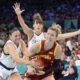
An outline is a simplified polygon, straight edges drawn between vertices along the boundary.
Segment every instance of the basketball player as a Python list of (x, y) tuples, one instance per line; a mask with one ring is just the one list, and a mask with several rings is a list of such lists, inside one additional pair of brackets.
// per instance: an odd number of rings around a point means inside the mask
[[(31, 78), (31, 80), (55, 80), (52, 72), (54, 71), (50, 70), (48, 73), (47, 71), (51, 68), (53, 63), (54, 63), (53, 59), (57, 56), (58, 58), (63, 59), (61, 58), (62, 56), (62, 52), (61, 48), (56, 41), (58, 34), (58, 30), (57, 30), (54, 28), (52, 27), (54, 26), (50, 27), (49, 28), (46, 35), (46, 40), (42, 40), (33, 44), (31, 48), (30, 47), (31, 55), (30, 53), (31, 58), (34, 58), (39, 59), (35, 61), (38, 62), (38, 60), (41, 64), (42, 65), (43, 63), (43, 66), (41, 70), (45, 71), (44, 72), (44, 74), (40, 75), (35, 74), (33, 75), (29, 75), (27, 76), (28, 73), (25, 74), (26, 77)], [(41, 62), (39, 60), (40, 58)]]
[[(27, 26), (29, 25), (26, 25), (21, 15), (22, 14), (24, 10), (22, 10), (20, 9), (20, 5), (21, 4), (17, 3), (16, 4), (15, 3), (13, 7), (15, 11), (15, 13), (16, 13), (20, 24), (24, 32), (28, 37), (28, 48), (30, 49), (31, 46), (36, 42), (40, 40), (44, 40), (45, 38), (45, 33), (43, 33), (43, 21), (39, 13), (36, 13), (33, 17), (33, 29), (35, 30), (32, 30), (32, 29)], [(60, 25), (55, 25), (55, 28), (59, 28), (58, 29), (60, 32), (60, 33), (57, 38), (57, 40), (65, 39), (71, 37), (75, 36), (76, 35), (80, 34), (80, 31), (79, 30), (74, 32), (70, 33), (61, 34), (61, 28)], [(31, 68), (29, 69), (31, 70)], [(31, 73), (32, 73), (33, 72), (31, 72)]]
[[(17, 63), (29, 64), (33, 64), (29, 61), (28, 56), (28, 51), (24, 42), (21, 38), (21, 35), (18, 29), (15, 28), (9, 31), (9, 39), (6, 43), (3, 48), (3, 50), (2, 54), (0, 58), (0, 80), (5, 80), (3, 79), (7, 80), (8, 77), (9, 79), (10, 80), (22, 80), (19, 74), (18, 73), (17, 69), (15, 67)], [(22, 52), (24, 55), (24, 57), (22, 58), (19, 57), (19, 54)]]

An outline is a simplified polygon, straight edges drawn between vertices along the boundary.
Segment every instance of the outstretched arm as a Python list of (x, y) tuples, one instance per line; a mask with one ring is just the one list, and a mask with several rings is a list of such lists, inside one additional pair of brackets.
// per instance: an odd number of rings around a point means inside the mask
[[(20, 58), (18, 54), (17, 53), (15, 46), (14, 47), (13, 43), (8, 43), (6, 46), (8, 52), (11, 56), (13, 60), (17, 63), (21, 63), (29, 65), (36, 67), (37, 65), (34, 61), (30, 61), (28, 57), (28, 54), (26, 57)], [(26, 52), (26, 53), (30, 54), (27, 52)], [(25, 55), (26, 55), (26, 54), (25, 53)]]
[(20, 7), (20, 3), (15, 3), (13, 7), (14, 10), (18, 18), (18, 20), (24, 32), (28, 37), (32, 37), (33, 35), (33, 30), (30, 28), (28, 26), (24, 21), (23, 17), (20, 15), (22, 14), (24, 10), (21, 10)]
[(28, 46), (27, 48), (25, 43), (21, 38), (20, 44), (21, 42), (21, 50), (23, 54), (23, 56), (29, 57), (29, 53)]
[(27, 64), (27, 61), (24, 59), (19, 57), (19, 56), (14, 45), (12, 43), (8, 43), (7, 45), (6, 43), (6, 48), (8, 52), (11, 56), (13, 60), (17, 63), (22, 63)]
[(31, 54), (29, 55), (31, 56), (35, 54), (38, 54), (39, 50), (40, 52), (41, 45), (40, 47), (41, 41), (35, 43), (31, 46), (30, 50), (29, 48)]
[(68, 38), (73, 37), (80, 34), (80, 30), (77, 31), (68, 33), (60, 34), (58, 36), (57, 40), (65, 39)]

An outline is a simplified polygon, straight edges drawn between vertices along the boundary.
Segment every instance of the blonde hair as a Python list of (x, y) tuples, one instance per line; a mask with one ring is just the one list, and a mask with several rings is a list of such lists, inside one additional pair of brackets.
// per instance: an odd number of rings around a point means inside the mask
[(58, 35), (58, 30), (54, 28), (52, 26), (47, 29), (50, 30), (57, 32), (56, 33), (56, 38)]
[(54, 23), (53, 25), (52, 23), (52, 27), (57, 30), (58, 30), (58, 34), (59, 34), (63, 33), (61, 31), (61, 26), (58, 24)]

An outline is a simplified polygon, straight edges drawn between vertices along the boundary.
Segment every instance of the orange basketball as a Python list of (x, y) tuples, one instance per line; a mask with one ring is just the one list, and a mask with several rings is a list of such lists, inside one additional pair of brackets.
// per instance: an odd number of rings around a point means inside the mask
[(33, 60), (37, 63), (38, 63), (41, 68), (42, 66), (43, 68), (44, 64), (43, 60), (39, 57), (35, 57), (31, 59)]

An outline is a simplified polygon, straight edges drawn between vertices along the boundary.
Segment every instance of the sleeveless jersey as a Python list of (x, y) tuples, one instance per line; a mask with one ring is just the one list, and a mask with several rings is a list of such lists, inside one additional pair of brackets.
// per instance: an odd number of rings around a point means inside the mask
[(38, 41), (45, 39), (44, 36), (44, 34), (42, 32), (40, 35), (36, 35), (35, 32), (33, 36), (31, 39), (28, 43), (28, 48), (29, 48), (35, 43)]
[[(4, 64), (6, 67), (13, 68), (16, 66), (16, 62), (12, 59), (11, 55), (3, 53), (6, 51), (3, 51), (1, 57), (0, 58), (0, 62)], [(7, 44), (8, 43), (12, 43), (15, 47), (18, 54), (21, 53), (21, 45), (20, 43), (18, 47), (14, 44), (15, 43), (10, 40), (9, 40), (5, 43)]]
[[(56, 56), (55, 50), (56, 52), (57, 43), (54, 43), (53, 47), (52, 48), (48, 50), (44, 50), (44, 46), (45, 40), (42, 40), (41, 43), (41, 49), (39, 53), (38, 52), (39, 58), (41, 58), (42, 61), (44, 65), (44, 67), (47, 67), (52, 66), (54, 59), (55, 54)], [(51, 53), (50, 54), (50, 52), (51, 52)]]
[[(37, 60), (36, 61), (40, 60), (39, 61), (39, 64), (41, 59), (42, 64), (41, 62), (42, 65), (43, 63), (44, 68), (41, 70), (45, 72), (45, 74), (41, 75), (37, 75), (33, 74), (35, 75), (29, 75), (26, 71), (25, 76), (27, 77), (32, 79), (30, 80), (41, 80), (46, 77), (50, 75), (52, 75), (52, 65), (54, 62), (54, 57), (56, 54), (56, 52), (55, 52), (57, 48), (57, 43), (54, 43), (53, 47), (52, 48), (48, 50), (44, 50), (44, 46), (45, 40), (41, 40), (40, 46), (41, 46), (40, 52), (35, 55), (29, 58), (31, 59), (39, 59)], [(51, 53), (48, 52), (53, 52)]]

